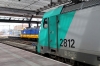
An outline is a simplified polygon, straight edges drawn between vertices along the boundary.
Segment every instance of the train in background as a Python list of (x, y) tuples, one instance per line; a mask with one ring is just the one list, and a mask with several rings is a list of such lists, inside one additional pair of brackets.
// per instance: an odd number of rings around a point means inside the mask
[[(40, 27), (41, 27), (39, 34), (39, 38), (37, 48), (37, 52), (42, 54), (51, 55), (49, 56), (53, 55), (55, 59), (56, 58), (60, 59), (66, 63), (69, 62), (73, 65), (71, 66), (100, 66), (100, 0), (88, 0), (88, 2), (84, 2), (76, 4), (70, 5), (64, 5), (57, 8), (53, 10), (46, 12), (43, 16), (42, 22)], [(74, 0), (76, 1), (78, 0)]]
[(39, 32), (39, 27), (35, 27), (33, 28), (26, 28), (21, 31), (20, 38), (21, 38), (24, 39), (22, 38), (27, 39), (36, 39), (37, 41)]

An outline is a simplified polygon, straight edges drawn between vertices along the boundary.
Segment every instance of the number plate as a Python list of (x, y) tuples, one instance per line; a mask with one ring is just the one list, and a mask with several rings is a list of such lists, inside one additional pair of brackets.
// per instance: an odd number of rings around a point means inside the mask
[(75, 45), (75, 40), (73, 39), (60, 39), (61, 43), (60, 46), (63, 47), (75, 48), (74, 43)]

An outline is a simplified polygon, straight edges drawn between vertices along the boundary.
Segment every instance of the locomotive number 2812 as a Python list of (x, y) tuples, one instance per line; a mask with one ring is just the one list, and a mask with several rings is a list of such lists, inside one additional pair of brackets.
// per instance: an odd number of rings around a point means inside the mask
[(75, 40), (73, 39), (60, 39), (61, 43), (60, 46), (63, 47), (75, 48), (74, 43), (75, 45)]

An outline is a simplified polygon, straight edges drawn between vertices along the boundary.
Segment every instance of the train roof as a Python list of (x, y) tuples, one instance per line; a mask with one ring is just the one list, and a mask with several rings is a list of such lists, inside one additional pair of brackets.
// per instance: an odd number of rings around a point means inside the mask
[(59, 6), (58, 8), (51, 10), (47, 12), (43, 15), (43, 18), (46, 18), (57, 15), (61, 13), (63, 6)]
[[(82, 2), (77, 4), (73, 4), (68, 6), (68, 4), (66, 5), (61, 6), (57, 8), (47, 12), (43, 15), (43, 18), (47, 18), (52, 16), (59, 15), (61, 13), (70, 12), (71, 11), (80, 10), (86, 8), (92, 7), (93, 6), (100, 5), (100, 0), (89, 0), (91, 1)], [(64, 8), (63, 9), (63, 7), (64, 7)]]

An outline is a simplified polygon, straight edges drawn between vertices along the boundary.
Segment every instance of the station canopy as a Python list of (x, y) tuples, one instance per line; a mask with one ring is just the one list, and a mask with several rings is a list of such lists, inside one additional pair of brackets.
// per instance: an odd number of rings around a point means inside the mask
[(24, 15), (30, 16), (36, 14), (41, 11), (42, 12), (45, 10), (52, 8), (52, 7), (60, 5), (69, 2), (67, 1), (72, 1), (70, 0), (0, 0), (0, 14), (11, 14), (22, 15), (26, 16)]
[(27, 16), (25, 15), (29, 16), (34, 15), (40, 8), (44, 8), (44, 6), (48, 6), (49, 3), (50, 5), (50, 0), (0, 0), (0, 14), (8, 14), (6, 15), (10, 14), (14, 14), (19, 15), (17, 14), (22, 15)]
[[(15, 21), (13, 20), (19, 21), (17, 20), (21, 21), (20, 20), (26, 21), (24, 20), (28, 21), (26, 20), (34, 21), (35, 20), (40, 21), (42, 20), (38, 18), (42, 18), (43, 14), (48, 11), (54, 7), (55, 7), (68, 2), (72, 0), (0, 0), (0, 22), (3, 21), (3, 22), (8, 20)], [(33, 19), (36, 18), (38, 19)]]

